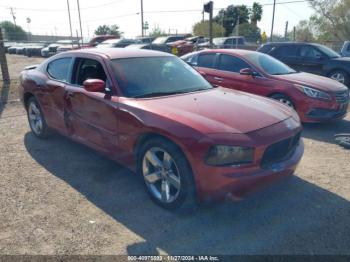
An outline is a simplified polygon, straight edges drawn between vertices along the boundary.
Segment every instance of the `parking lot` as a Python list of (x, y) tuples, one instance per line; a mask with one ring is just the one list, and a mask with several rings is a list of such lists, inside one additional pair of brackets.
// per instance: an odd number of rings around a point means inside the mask
[[(129, 171), (89, 149), (58, 135), (54, 135), (46, 140), (39, 140), (31, 134), (23, 108), (17, 100), (15, 80), (9, 90), (0, 90), (1, 99), (9, 102), (0, 108), (0, 254), (201, 254), (350, 254), (350, 151), (340, 147), (333, 142), (333, 135), (339, 133), (350, 133), (350, 115), (344, 120), (326, 124), (309, 124), (304, 126), (305, 153), (295, 175), (259, 192), (240, 202), (224, 203), (203, 207), (193, 214), (173, 214), (162, 209), (152, 203), (144, 190), (141, 179)], [(43, 59), (12, 55), (8, 57), (12, 79), (16, 78), (24, 66), (38, 63)]]

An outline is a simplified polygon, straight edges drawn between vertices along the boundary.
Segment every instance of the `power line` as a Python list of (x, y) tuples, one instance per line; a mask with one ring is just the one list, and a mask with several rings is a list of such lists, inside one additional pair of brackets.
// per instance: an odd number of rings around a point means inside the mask
[[(15, 9), (20, 10), (30, 11), (41, 12), (66, 12), (66, 9), (55, 9), (37, 8), (29, 8), (15, 7)], [(93, 9), (102, 7), (118, 3), (125, 1), (126, 0), (114, 0), (114, 1), (103, 4), (92, 6), (88, 6), (83, 8), (79, 8), (82, 10), (89, 9)], [(7, 8), (11, 8), (10, 6), (0, 5), (0, 7)], [(72, 9), (72, 11), (77, 11), (77, 9)]]
[[(14, 7), (15, 9), (20, 10), (34, 11), (41, 12), (66, 12), (66, 9), (48, 9), (28, 8)], [(146, 12), (149, 13), (155, 13), (160, 12), (158, 13), (167, 12), (196, 12), (198, 11), (202, 12), (202, 10), (200, 9), (194, 9), (190, 10), (168, 10), (150, 11)], [(117, 0), (103, 4), (81, 8), (81, 10), (89, 9), (93, 9), (102, 7), (113, 4), (119, 3), (124, 1), (126, 0), (120, 0), (116, 1)], [(308, 2), (313, 1), (314, 0), (290, 0), (292, 1), (276, 2), (276, 5), (280, 5), (297, 3)], [(267, 3), (263, 4), (260, 5), (264, 6), (269, 6), (274, 4), (272, 3)], [(0, 5), (0, 7), (8, 8), (12, 8), (10, 6)], [(223, 8), (214, 8), (214, 10), (218, 10), (225, 9), (225, 7), (221, 7)], [(77, 9), (72, 9), (72, 11), (77, 11)]]

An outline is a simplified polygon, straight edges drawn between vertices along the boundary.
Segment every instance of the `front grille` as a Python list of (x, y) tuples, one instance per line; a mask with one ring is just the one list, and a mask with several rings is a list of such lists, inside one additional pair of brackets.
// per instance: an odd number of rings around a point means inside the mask
[(273, 164), (282, 161), (288, 157), (294, 151), (296, 147), (299, 143), (301, 135), (301, 132), (300, 132), (293, 136), (268, 146), (263, 155), (261, 162), (261, 167), (266, 168), (270, 167)]
[(349, 91), (341, 91), (343, 92), (339, 92), (335, 93), (336, 101), (339, 103), (344, 103), (348, 102), (349, 98)]

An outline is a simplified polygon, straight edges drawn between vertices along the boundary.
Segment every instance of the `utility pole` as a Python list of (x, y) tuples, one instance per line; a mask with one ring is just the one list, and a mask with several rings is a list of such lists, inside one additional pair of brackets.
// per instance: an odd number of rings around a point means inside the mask
[(141, 32), (142, 38), (144, 35), (144, 24), (143, 9), (143, 0), (141, 0)]
[(82, 45), (83, 47), (83, 40), (82, 25), (81, 20), (80, 9), (79, 0), (77, 0), (78, 13), (79, 17), (80, 31), (81, 37)]
[(271, 29), (270, 42), (272, 42), (273, 38), (274, 21), (275, 13), (276, 0), (274, 0), (273, 7), (273, 11), (272, 22)]
[(204, 4), (203, 11), (207, 13), (209, 13), (209, 31), (210, 47), (214, 46), (213, 45), (213, 25), (212, 27), (213, 21), (212, 22), (213, 14), (213, 1), (209, 1), (208, 3)]
[(284, 38), (286, 42), (287, 40), (288, 26), (288, 21), (286, 21), (285, 31)]
[(294, 25), (293, 30), (293, 42), (297, 41), (296, 40), (296, 28)]
[(15, 26), (17, 26), (16, 23), (16, 17), (12, 7), (10, 7), (10, 11), (13, 18), (13, 19)]
[(72, 44), (72, 48), (73, 46), (73, 38), (72, 27), (71, 18), (70, 11), (69, 0), (67, 0), (67, 4), (68, 16), (69, 19), (70, 33)]
[[(236, 25), (236, 36), (238, 37), (239, 35), (239, 23), (240, 17), (238, 14)], [(235, 42), (236, 50), (238, 47), (238, 38), (237, 39), (236, 37)]]

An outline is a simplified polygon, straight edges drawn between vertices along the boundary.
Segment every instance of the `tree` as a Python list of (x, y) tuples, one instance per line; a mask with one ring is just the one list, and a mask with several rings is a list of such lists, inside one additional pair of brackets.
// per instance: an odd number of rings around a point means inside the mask
[(165, 31), (161, 29), (158, 25), (154, 26), (149, 32), (149, 36), (154, 37), (164, 36), (167, 35)]
[(263, 11), (262, 5), (258, 3), (254, 2), (251, 11), (250, 19), (252, 24), (256, 26), (257, 26), (257, 22), (261, 20)]
[(98, 35), (114, 35), (118, 37), (121, 37), (123, 33), (119, 31), (119, 27), (116, 25), (101, 25), (95, 30), (95, 34)]
[(225, 28), (225, 36), (228, 36), (232, 34), (233, 30), (237, 23), (238, 22), (239, 24), (246, 23), (249, 21), (249, 16), (250, 12), (247, 6), (245, 5), (233, 6), (235, 5), (230, 5), (225, 9), (221, 9), (218, 14), (214, 19), (215, 22), (221, 25)]
[(9, 21), (2, 21), (4, 22), (0, 22), (0, 26), (4, 31), (4, 38), (8, 40), (26, 40), (27, 38), (27, 34), (20, 26), (16, 25)]
[(307, 20), (303, 20), (299, 22), (299, 23), (296, 27), (296, 39), (297, 41), (306, 42), (310, 42), (315, 40), (312, 28), (312, 24)]
[[(193, 34), (198, 36), (202, 36), (209, 37), (209, 21), (207, 20), (196, 23), (193, 27)], [(213, 37), (219, 37), (224, 35), (225, 29), (224, 27), (219, 24), (215, 22), (213, 22)]]
[[(249, 23), (242, 23), (244, 24), (240, 24), (238, 30), (239, 28), (239, 34), (240, 36), (244, 36), (247, 42), (254, 42), (254, 43), (261, 40), (261, 30), (256, 25)], [(235, 35), (235, 33), (234, 33), (231, 35)], [(235, 32), (235, 30), (233, 31)]]
[(350, 39), (350, 17), (349, 13), (350, 5), (350, 0), (309, 0), (310, 6), (317, 12), (310, 20), (316, 21), (315, 25), (316, 35), (321, 38), (329, 38), (331, 35), (335, 38), (342, 41)]

